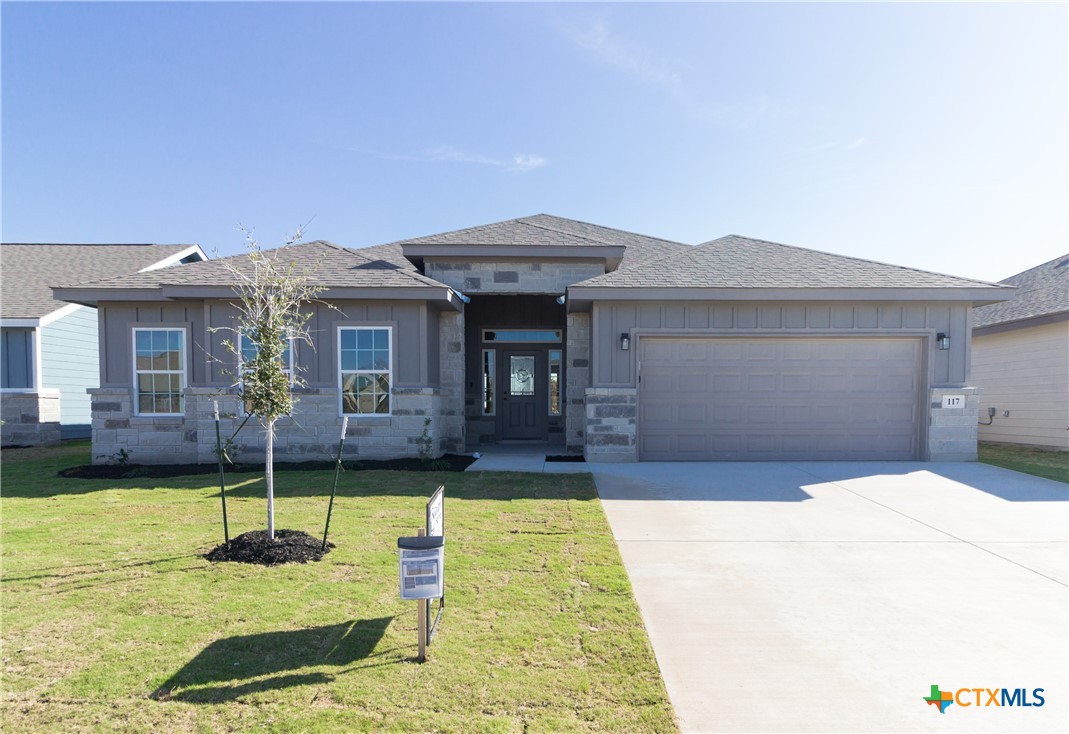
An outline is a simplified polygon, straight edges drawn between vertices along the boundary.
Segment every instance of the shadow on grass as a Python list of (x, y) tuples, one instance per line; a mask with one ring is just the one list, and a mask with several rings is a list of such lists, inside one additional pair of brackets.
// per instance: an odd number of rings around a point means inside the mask
[(383, 617), (299, 630), (272, 632), (224, 638), (211, 643), (150, 695), (154, 700), (177, 700), (192, 703), (221, 703), (235, 700), (254, 693), (329, 682), (333, 677), (330, 673), (321, 671), (300, 673), (302, 669), (321, 666), (343, 667), (370, 657), (394, 617)]
[[(28, 574), (21, 576), (6, 575), (0, 579), (0, 584), (9, 584), (15, 582), (49, 579), (63, 579), (67, 581), (75, 581), (100, 577), (108, 573), (127, 569), (151, 566), (158, 566), (180, 560), (203, 557), (198, 553), (187, 554), (149, 560), (109, 565), (98, 562), (58, 566), (43, 567), (35, 569), (28, 569)], [(59, 573), (48, 573), (48, 571), (63, 571)], [(159, 572), (157, 568), (153, 572)]]
[[(587, 474), (541, 474), (481, 472), (475, 473), (365, 469), (342, 469), (336, 494), (340, 497), (429, 497), (438, 485), (445, 483), (447, 495), (454, 499), (549, 499), (594, 500), (597, 496)], [(166, 478), (119, 479), (90, 481), (54, 476), (16, 477), (4, 474), (4, 497), (45, 500), (64, 495), (83, 495), (116, 489), (214, 491), (212, 496), (218, 499), (218, 475), (189, 475)], [(334, 477), (334, 468), (319, 469), (275, 463), (275, 497), (329, 497)], [(264, 496), (263, 466), (254, 471), (226, 470), (227, 495), (242, 498), (260, 498)], [(579, 477), (588, 477), (587, 482), (575, 480)]]

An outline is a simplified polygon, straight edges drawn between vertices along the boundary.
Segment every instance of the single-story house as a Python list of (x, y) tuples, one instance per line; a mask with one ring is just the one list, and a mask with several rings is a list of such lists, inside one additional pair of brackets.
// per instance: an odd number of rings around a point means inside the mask
[(85, 390), (99, 386), (99, 350), (96, 309), (84, 305), (56, 302), (50, 287), (163, 268), (175, 264), (206, 260), (199, 245), (4, 244), (0, 245), (0, 381), (0, 433), (3, 445), (47, 445), (65, 438), (90, 437), (90, 400)]
[[(321, 241), (281, 248), (274, 253), (313, 273), (324, 303), (310, 303), (312, 344), (295, 343), (290, 358), (305, 380), (294, 415), (280, 421), (276, 457), (285, 460), (325, 458), (336, 443), (343, 417), (349, 416), (348, 457), (415, 456), (429, 438), (435, 453), (476, 449), (491, 442), (532, 441), (597, 461), (861, 459), (900, 460), (975, 460), (978, 399), (969, 382), (971, 308), (1013, 297), (1010, 287), (733, 236), (693, 246), (543, 214), (356, 250)], [(92, 391), (94, 455), (126, 450), (136, 462), (210, 462), (214, 456), (213, 400), (224, 413), (239, 414), (242, 409), (232, 387), (236, 358), (227, 355), (218, 327), (234, 326), (233, 281), (222, 260), (55, 289), (56, 298), (98, 306), (101, 326), (101, 386)], [(236, 442), (248, 458), (263, 451), (261, 432), (244, 430)]]
[(979, 435), (981, 441), (1029, 445), (1069, 451), (1069, 253), (1001, 281), (1018, 289), (1016, 299), (975, 308), (973, 322), (973, 384), (982, 388)]

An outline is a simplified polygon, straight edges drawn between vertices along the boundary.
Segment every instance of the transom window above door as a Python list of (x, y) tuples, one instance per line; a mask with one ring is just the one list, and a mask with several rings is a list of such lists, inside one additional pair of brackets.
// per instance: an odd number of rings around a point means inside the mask
[(562, 330), (490, 330), (483, 330), (482, 338), (484, 342), (560, 343), (562, 339)]

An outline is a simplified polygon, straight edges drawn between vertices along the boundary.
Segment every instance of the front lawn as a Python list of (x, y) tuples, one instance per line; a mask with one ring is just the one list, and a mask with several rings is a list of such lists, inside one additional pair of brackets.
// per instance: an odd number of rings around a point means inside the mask
[(1069, 483), (1069, 452), (1048, 450), (1007, 444), (979, 443), (978, 448), (978, 457), (981, 462), (1041, 477)]
[[(3, 452), (2, 727), (3, 731), (382, 731), (413, 732), (676, 731), (673, 715), (628, 581), (589, 475), (466, 473), (346, 472), (343, 476), (330, 530), (337, 547), (318, 563), (272, 567), (208, 563), (202, 555), (223, 540), (218, 489), (211, 474), (170, 479), (88, 480), (56, 478), (57, 469), (90, 461), (85, 443), (54, 448)], [(416, 664), (416, 604), (398, 599), (396, 538), (422, 526), (424, 501), (439, 483), (445, 484), (447, 610), (426, 664)], [(276, 525), (321, 535), (332, 476), (330, 472), (276, 472)], [(265, 526), (262, 476), (236, 474), (228, 498), (231, 536)]]

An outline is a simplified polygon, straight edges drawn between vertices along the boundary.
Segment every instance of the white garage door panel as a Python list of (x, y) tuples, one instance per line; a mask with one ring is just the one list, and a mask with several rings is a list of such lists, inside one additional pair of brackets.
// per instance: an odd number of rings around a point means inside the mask
[(646, 338), (641, 339), (641, 380), (639, 392), (639, 453), (642, 460), (909, 460), (919, 458), (920, 403), (923, 380), (922, 340), (903, 338)]

